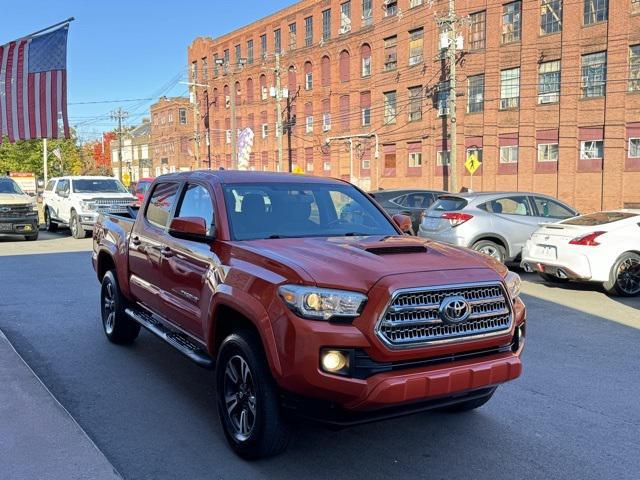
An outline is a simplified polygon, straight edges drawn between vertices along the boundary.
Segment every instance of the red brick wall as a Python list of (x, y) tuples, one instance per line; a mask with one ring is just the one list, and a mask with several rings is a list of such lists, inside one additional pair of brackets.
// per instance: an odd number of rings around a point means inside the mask
[[(157, 168), (160, 168), (159, 174), (188, 169), (190, 170), (199, 168), (195, 161), (193, 111), (188, 98), (180, 97), (167, 98), (162, 96), (159, 101), (151, 106), (151, 134), (150, 155), (152, 159), (152, 169), (151, 173), (155, 176), (158, 172)], [(180, 109), (186, 109), (186, 123), (180, 123)]]
[[(202, 78), (199, 70), (198, 81), (218, 90), (220, 99), (211, 109), (211, 128), (216, 120), (223, 127), (231, 112), (224, 106), (224, 85), (232, 85), (231, 75), (213, 76), (213, 54), (229, 49), (232, 64), (235, 60), (235, 45), (240, 43), (243, 57), (247, 55), (247, 39), (253, 39), (254, 63), (238, 70), (236, 77), (242, 88), (237, 110), (238, 128), (245, 127), (251, 113), (255, 119), (256, 168), (261, 168), (266, 157), (269, 170), (275, 168), (275, 99), (261, 100), (259, 75), (266, 74), (267, 86), (274, 86), (274, 29), (280, 28), (282, 37), (281, 75), (283, 88), (289, 81), (289, 70), (293, 65), (300, 93), (295, 102), (298, 119), (291, 142), (301, 169), (317, 175), (350, 176), (349, 144), (340, 140), (325, 144), (326, 137), (376, 132), (380, 138), (379, 156), (376, 160), (373, 141), (354, 141), (354, 177), (365, 188), (409, 186), (444, 189), (449, 179), (445, 168), (436, 166), (436, 153), (448, 136), (447, 117), (438, 117), (434, 98), (429, 93), (423, 101), (421, 121), (408, 122), (408, 87), (421, 85), (432, 93), (443, 75), (438, 48), (438, 29), (433, 16), (447, 8), (447, 2), (439, 1), (410, 9), (408, 0), (398, 0), (401, 15), (385, 19), (380, 0), (373, 0), (373, 26), (361, 28), (361, 0), (351, 0), (352, 31), (345, 35), (339, 35), (341, 0), (307, 0), (217, 39), (198, 38), (188, 47), (188, 63), (208, 57), (208, 78)], [(525, 0), (522, 5), (522, 41), (501, 45), (502, 4), (483, 0), (457, 0), (459, 16), (486, 9), (486, 48), (476, 51), (463, 50), (458, 71), (458, 186), (469, 186), (470, 178), (463, 166), (468, 139), (481, 140), (484, 162), (473, 178), (474, 189), (536, 191), (558, 196), (583, 211), (620, 207), (625, 203), (640, 203), (640, 164), (627, 159), (627, 133), (634, 122), (640, 122), (640, 94), (627, 92), (628, 46), (640, 43), (640, 16), (630, 16), (629, 0), (609, 0), (609, 21), (586, 27), (582, 25), (583, 2), (565, 2), (562, 33), (540, 36), (540, 1)], [(604, 50), (608, 52), (608, 81), (606, 98), (581, 99), (581, 55)], [(561, 59), (561, 102), (545, 105), (537, 104), (538, 62)], [(604, 160), (595, 166), (579, 159), (579, 128), (604, 126)], [(501, 69), (520, 67), (520, 108), (499, 111)], [(484, 112), (466, 114), (467, 76), (485, 73)], [(409, 30), (424, 27), (424, 63), (408, 66)], [(537, 162), (537, 145), (553, 131), (559, 142), (559, 163)], [(517, 165), (499, 165), (500, 138), (515, 137), (520, 149)], [(397, 70), (384, 73), (384, 38), (397, 34)], [(220, 132), (221, 142), (212, 142), (213, 167), (229, 167), (231, 149)], [(395, 124), (384, 125), (383, 92), (397, 91), (397, 118)], [(371, 91), (371, 126), (361, 126), (360, 92)], [(365, 44), (372, 46), (371, 77), (361, 78), (360, 49)], [(408, 168), (409, 143), (422, 142), (422, 168)], [(323, 9), (332, 9), (332, 39), (321, 43)], [(340, 55), (345, 50), (350, 53), (349, 81), (340, 81)], [(331, 132), (322, 132), (322, 105), (329, 99), (331, 110)], [(305, 18), (313, 14), (313, 47), (304, 47)], [(385, 169), (384, 146), (395, 145), (396, 169)], [(330, 85), (321, 86), (321, 57), (330, 57)], [(313, 64), (313, 90), (305, 91), (304, 64), (309, 61)], [(305, 133), (305, 107), (310, 102), (314, 117), (313, 134)], [(290, 52), (288, 24), (297, 24), (297, 48)], [(269, 137), (262, 140), (259, 120), (263, 111), (268, 115)], [(260, 59), (260, 35), (267, 33), (268, 58)], [(246, 79), (253, 79), (253, 101), (247, 101)], [(339, 117), (347, 95), (349, 116), (344, 122)], [(361, 169), (361, 159), (371, 160), (370, 169)], [(287, 141), (284, 137), (284, 166), (286, 170)], [(311, 147), (315, 162), (305, 161)], [(204, 141), (199, 155), (206, 157)], [(330, 171), (323, 168), (326, 161), (331, 163)], [(465, 28), (465, 50), (469, 46)]]

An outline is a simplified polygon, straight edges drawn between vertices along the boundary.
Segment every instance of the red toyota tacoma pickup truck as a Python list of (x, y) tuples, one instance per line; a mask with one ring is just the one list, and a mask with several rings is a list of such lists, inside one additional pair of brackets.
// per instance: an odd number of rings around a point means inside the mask
[(366, 193), (343, 181), (286, 174), (224, 171), (170, 174), (156, 179), (138, 213), (100, 216), (94, 232), (93, 264), (101, 286), (101, 308), (104, 331), (111, 342), (122, 344), (134, 342), (142, 325), (201, 366), (216, 369), (217, 406), (226, 438), (233, 449), (246, 459), (273, 455), (285, 449), (289, 435), (289, 412), (341, 426), (435, 408), (461, 412), (479, 407), (490, 399), (498, 385), (520, 376), (525, 329), (525, 307), (519, 297), (520, 278), (489, 257), (464, 249), (404, 235), (411, 225), (409, 217), (389, 217)]

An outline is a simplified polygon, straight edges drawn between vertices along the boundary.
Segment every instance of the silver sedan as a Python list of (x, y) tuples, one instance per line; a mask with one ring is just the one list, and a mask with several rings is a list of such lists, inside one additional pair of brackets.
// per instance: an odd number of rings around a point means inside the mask
[(571, 207), (552, 197), (540, 194), (516, 192), (471, 192), (467, 193), (442, 195), (424, 214), (418, 232), (419, 236), (442, 242), (470, 248), (492, 256), (502, 262), (514, 261), (518, 259), (525, 243), (541, 223), (549, 223), (576, 216), (578, 212)]

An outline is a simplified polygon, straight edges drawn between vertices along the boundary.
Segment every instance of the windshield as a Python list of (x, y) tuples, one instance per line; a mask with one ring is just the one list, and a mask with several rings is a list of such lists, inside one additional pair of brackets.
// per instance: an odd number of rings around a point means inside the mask
[(431, 206), (430, 210), (443, 211), (454, 211), (461, 210), (467, 206), (468, 202), (464, 198), (456, 197), (442, 196)]
[(128, 193), (128, 191), (120, 181), (116, 179), (81, 179), (77, 180), (73, 180), (73, 191), (76, 193)]
[(264, 183), (260, 184), (232, 184), (224, 186), (225, 199), (233, 240), (247, 240), (277, 238), (384, 235), (398, 235), (396, 229), (366, 196), (350, 185), (295, 183)]
[(0, 180), (0, 193), (7, 194), (18, 194), (23, 195), (24, 193), (20, 188), (17, 183), (10, 179), (6, 178)]
[(561, 222), (563, 224), (585, 226), (595, 226), (615, 222), (636, 216), (636, 214), (629, 212), (617, 212), (599, 212), (577, 217)]

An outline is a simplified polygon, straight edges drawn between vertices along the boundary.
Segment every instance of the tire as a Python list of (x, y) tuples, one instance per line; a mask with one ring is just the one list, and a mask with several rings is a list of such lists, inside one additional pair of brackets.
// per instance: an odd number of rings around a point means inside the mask
[(216, 384), (218, 411), (225, 436), (230, 446), (240, 457), (252, 460), (276, 455), (286, 449), (290, 435), (289, 429), (281, 413), (277, 388), (269, 370), (262, 346), (256, 334), (248, 330), (242, 330), (228, 336), (223, 342), (219, 350), (216, 366)]
[(506, 249), (501, 245), (489, 240), (480, 240), (473, 245), (472, 249), (479, 252), (490, 256), (494, 258), (504, 264), (506, 257)]
[(619, 257), (613, 266), (610, 275), (610, 280), (602, 284), (605, 290), (609, 295), (628, 297), (640, 295), (640, 255), (633, 252), (626, 252)]
[(36, 234), (26, 235), (25, 236), (25, 240), (28, 241), (35, 241), (37, 240), (39, 236), (39, 232), (34, 233)]
[(103, 329), (109, 341), (116, 344), (131, 344), (137, 337), (140, 330), (140, 325), (130, 318), (125, 312), (127, 303), (120, 290), (118, 284), (114, 271), (112, 270), (106, 273), (103, 279), (101, 289), (101, 313)]
[(81, 223), (77, 214), (74, 210), (71, 213), (69, 226), (71, 231), (72, 236), (77, 239), (82, 239), (86, 238), (87, 234)]
[(485, 396), (465, 401), (443, 408), (443, 412), (444, 411), (451, 413), (460, 413), (469, 411), (474, 410), (486, 404), (493, 396), (497, 388), (494, 388), (490, 393)]
[(568, 283), (569, 280), (560, 278), (554, 275), (549, 274), (540, 272), (538, 272), (538, 275), (545, 281), (551, 283), (561, 284)]
[(49, 209), (45, 208), (44, 214), (46, 229), (49, 232), (56, 232), (58, 229), (58, 224), (52, 220), (50, 216)]

